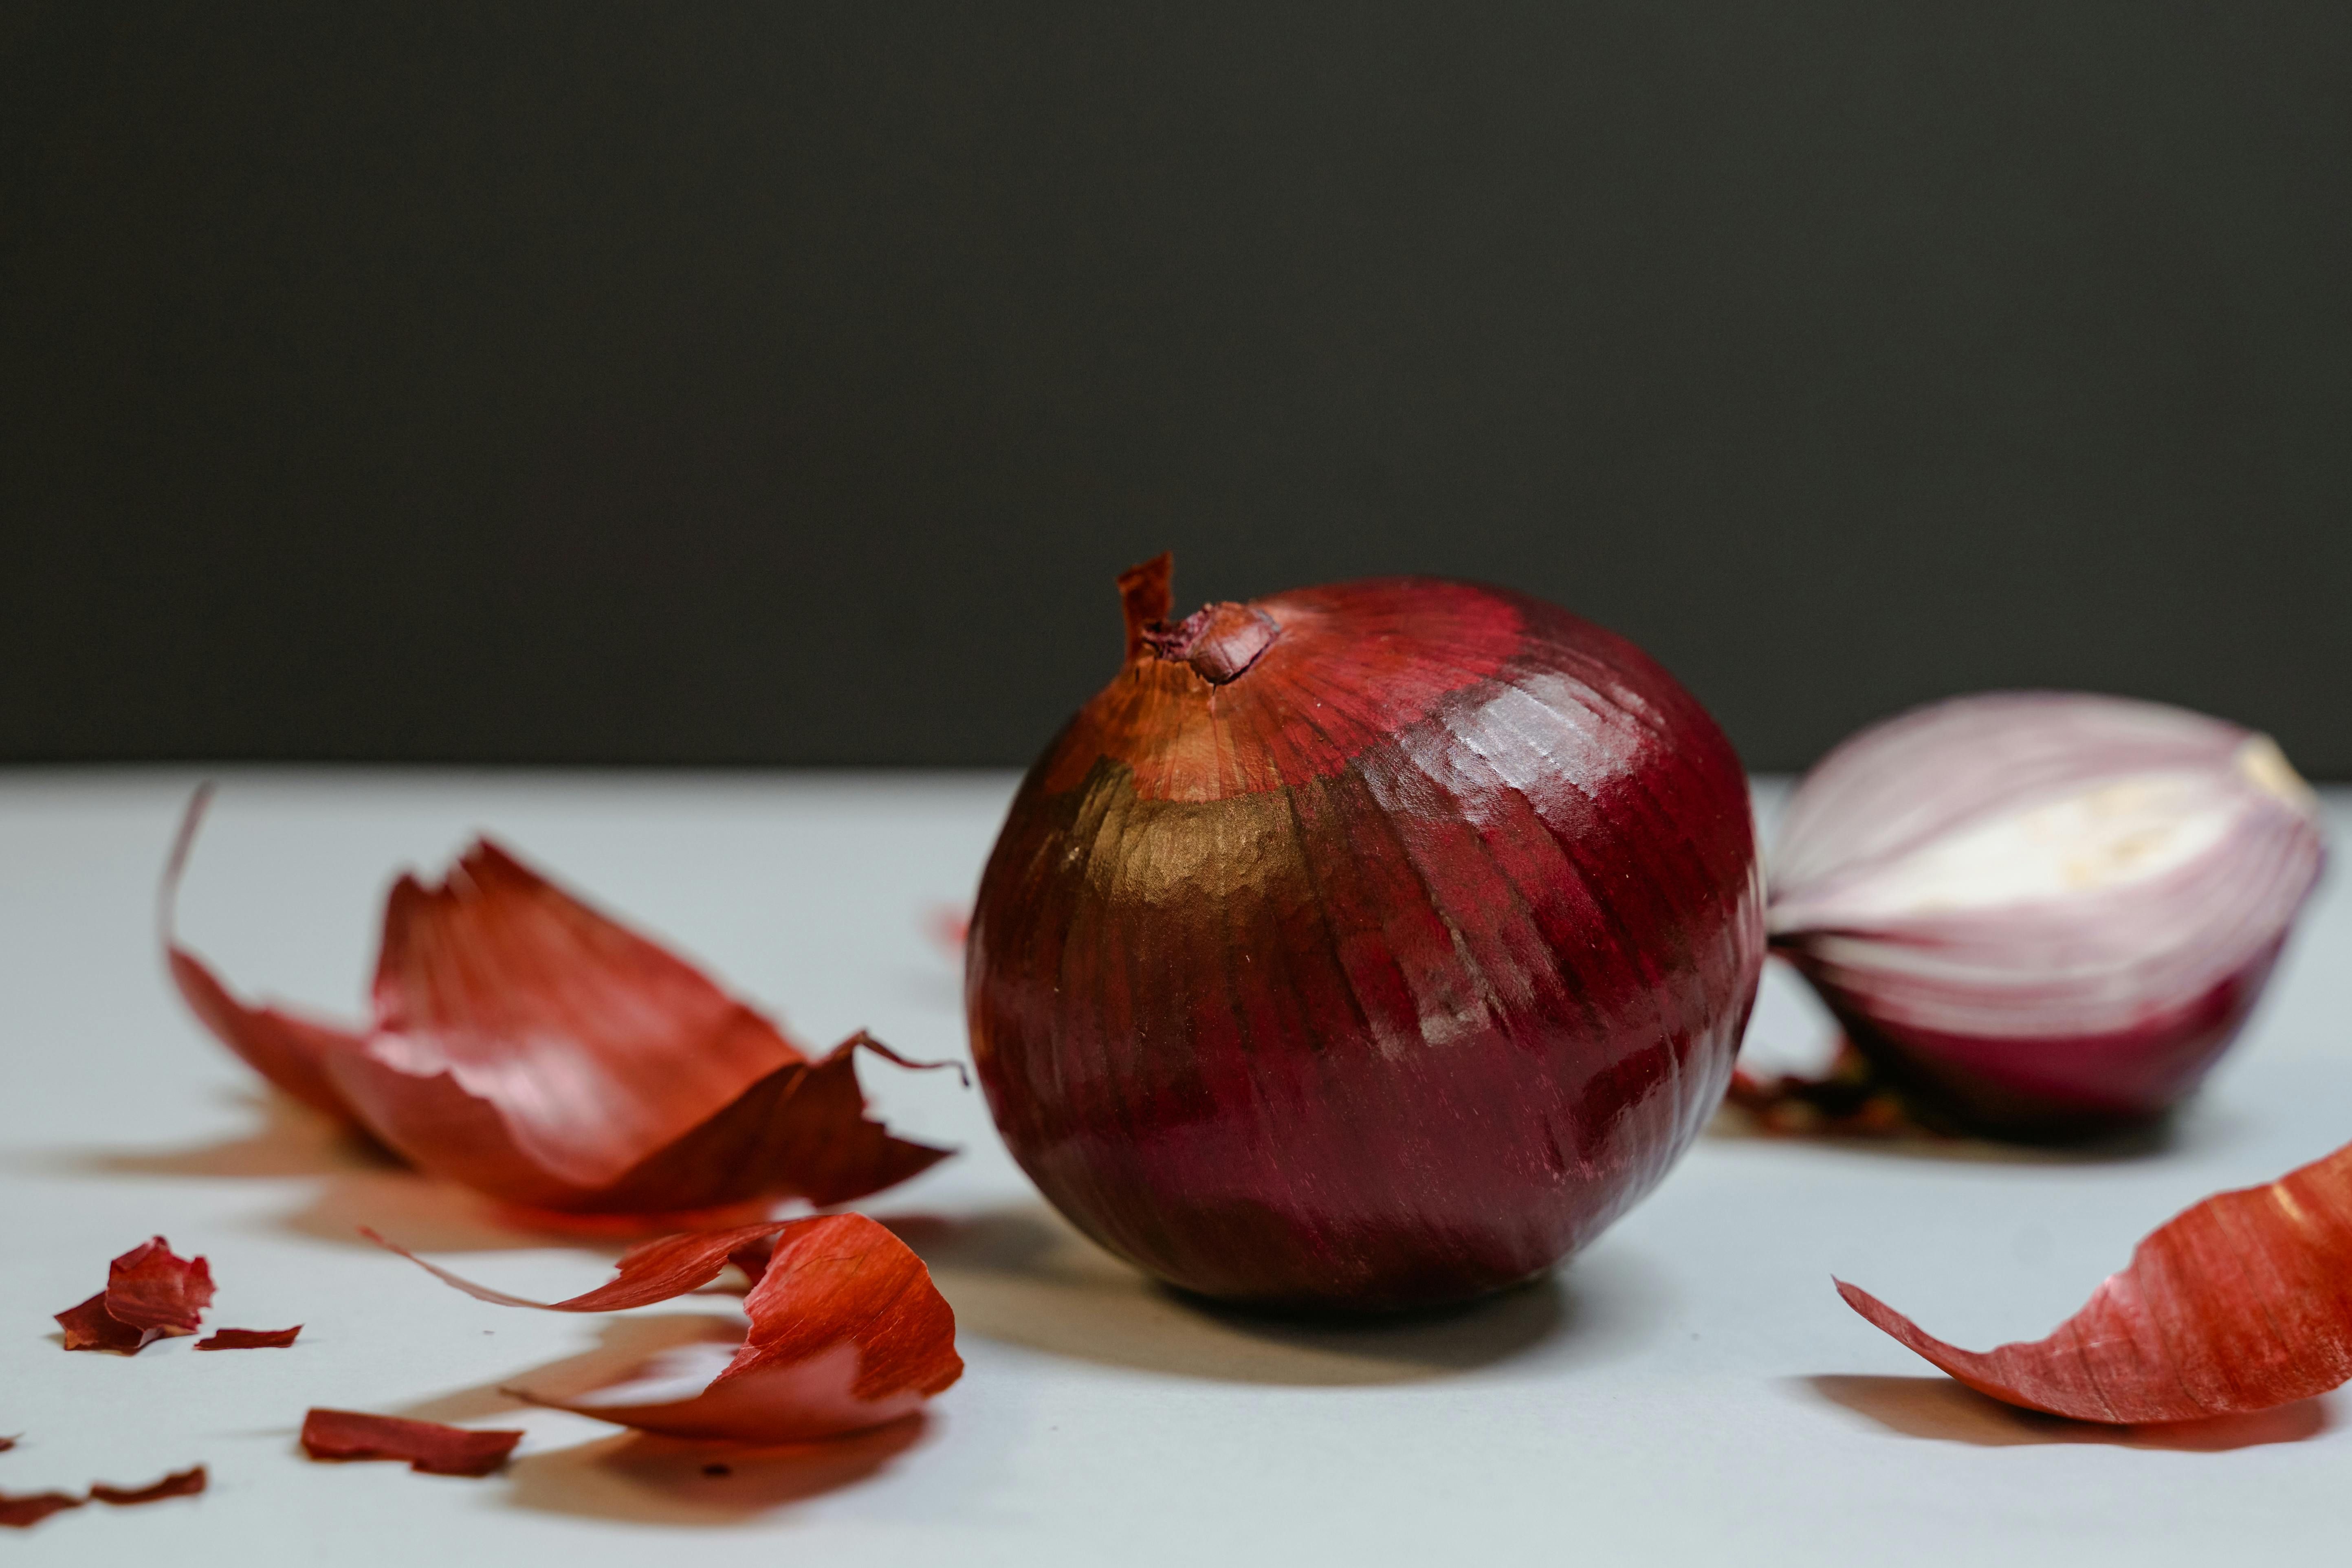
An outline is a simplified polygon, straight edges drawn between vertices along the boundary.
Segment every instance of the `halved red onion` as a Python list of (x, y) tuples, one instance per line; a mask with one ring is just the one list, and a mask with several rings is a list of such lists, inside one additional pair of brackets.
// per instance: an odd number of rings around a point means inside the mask
[(986, 870), (971, 929), (966, 984), (974, 1056), (998, 1125), (1019, 1162), (1064, 1215), (1111, 1250), (1186, 1289), (1254, 1302), (1376, 1309), (1462, 1300), (1532, 1278), (1593, 1237), (1656, 1184), (1717, 1106), (1759, 977), (1761, 895), (1745, 778), (1730, 745), (1696, 700), (1635, 647), (1552, 605), (1500, 589), (1418, 578), (1343, 584), (1211, 607), (1173, 622), (1165, 555), (1121, 579), (1129, 631), (1123, 668), (1049, 746), (1022, 785)]
[(1772, 856), (1768, 923), (1773, 943), (1807, 976), (1874, 1066), (1936, 1109), (1978, 1127), (2028, 1135), (2076, 1131), (2147, 1119), (2192, 1089), (2242, 1026), (2324, 862), (2317, 800), (2268, 738), (2212, 718), (2156, 703), (2084, 694), (2015, 691), (1960, 698), (1911, 711), (1851, 737), (1807, 773), (1791, 799)]
[(793, 1195), (823, 1205), (850, 1201), (910, 1177), (950, 1152), (898, 1139), (866, 1116), (853, 1059), (861, 1049), (909, 1068), (953, 1065), (908, 1062), (861, 1031), (816, 1060), (691, 965), (589, 907), (486, 839), (476, 843), (438, 886), (403, 875), (389, 894), (370, 1026), (347, 1028), (239, 1002), (173, 933), (171, 905), (205, 796), (193, 800), (163, 884), (161, 920), (170, 971), (189, 1007), (221, 1039), (288, 1094), (360, 1124), (419, 1167), (516, 1205), (547, 1214), (692, 1215), (753, 1207)]

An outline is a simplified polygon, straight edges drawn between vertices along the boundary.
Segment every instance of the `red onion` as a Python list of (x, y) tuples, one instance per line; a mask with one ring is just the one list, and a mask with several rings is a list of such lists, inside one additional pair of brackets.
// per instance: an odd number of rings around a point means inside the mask
[(1745, 779), (1728, 742), (1692, 696), (1625, 640), (1533, 598), (1427, 578), (1365, 581), (1213, 606), (1171, 626), (1166, 556), (1121, 578), (1129, 633), (1125, 668), (1066, 727), (1026, 776), (982, 879), (969, 942), (966, 999), (976, 1061), (995, 1120), (1020, 1163), (1066, 1216), (1103, 1246), (1181, 1288), (1264, 1304), (1389, 1308), (1467, 1299), (1538, 1275), (1591, 1238), (1658, 1182), (1718, 1103), (1757, 985), (1763, 948), (1760, 883)]
[(1810, 979), (1874, 1066), (1931, 1110), (1981, 1129), (2035, 1137), (2090, 1131), (2153, 1117), (2188, 1094), (2242, 1027), (2320, 869), (2324, 855), (2315, 798), (2268, 738), (2176, 707), (2077, 693), (1995, 693), (1955, 700), (1904, 714), (1843, 742), (1800, 783), (1775, 848), (1769, 921), (1773, 941)]

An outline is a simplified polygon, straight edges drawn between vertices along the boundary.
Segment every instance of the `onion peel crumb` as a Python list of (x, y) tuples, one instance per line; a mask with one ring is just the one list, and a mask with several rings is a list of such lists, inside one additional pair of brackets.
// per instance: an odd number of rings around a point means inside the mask
[(56, 1490), (31, 1494), (12, 1494), (0, 1492), (0, 1527), (28, 1529), (57, 1512), (83, 1506), (87, 1499)]
[(123, 1489), (102, 1483), (92, 1484), (89, 1493), (90, 1500), (116, 1506), (135, 1506), (178, 1497), (196, 1495), (205, 1491), (208, 1482), (207, 1468), (200, 1464), (183, 1470), (170, 1473), (161, 1479), (143, 1488)]
[(194, 1350), (205, 1352), (260, 1348), (286, 1348), (294, 1343), (304, 1325), (298, 1324), (286, 1329), (274, 1331), (258, 1331), (231, 1328), (221, 1329), (196, 1343)]
[(205, 1258), (184, 1258), (173, 1253), (163, 1237), (156, 1236), (111, 1260), (104, 1290), (54, 1316), (64, 1331), (64, 1348), (69, 1351), (105, 1351), (131, 1355), (157, 1338), (194, 1333), (215, 1290)]
[(479, 1478), (500, 1468), (525, 1433), (517, 1429), (471, 1429), (426, 1421), (315, 1406), (306, 1413), (299, 1443), (313, 1460), (403, 1460), (421, 1473)]

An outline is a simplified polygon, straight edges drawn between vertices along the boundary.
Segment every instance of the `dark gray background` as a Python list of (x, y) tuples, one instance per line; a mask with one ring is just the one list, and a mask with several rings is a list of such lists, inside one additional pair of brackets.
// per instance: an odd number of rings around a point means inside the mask
[(2170, 699), (2268, 728), (2315, 774), (2352, 773), (2352, 9), (2339, 1), (1562, 5), (894, 5), (104, 8), (79, 3), (0, 10), (0, 754), (17, 760), (220, 758), (936, 763), (1023, 762), (1117, 664), (1116, 570), (1173, 545), (1180, 604), (1402, 569), (1481, 577), (1532, 589), (1629, 633), (1685, 678), (1759, 769), (1800, 766), (1850, 728), (1910, 701), (1993, 684), (2084, 686)]

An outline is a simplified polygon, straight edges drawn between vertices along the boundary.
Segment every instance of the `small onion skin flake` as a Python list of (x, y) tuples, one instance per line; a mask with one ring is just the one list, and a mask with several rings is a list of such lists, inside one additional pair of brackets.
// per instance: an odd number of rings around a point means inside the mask
[(231, 1328), (221, 1329), (196, 1343), (194, 1350), (206, 1352), (247, 1349), (290, 1347), (296, 1341), (303, 1325), (298, 1324), (287, 1329), (275, 1331), (257, 1331)]
[(299, 1441), (313, 1460), (400, 1460), (421, 1473), (475, 1478), (488, 1476), (501, 1467), (525, 1433), (516, 1429), (468, 1429), (437, 1423), (316, 1406), (306, 1413)]
[(54, 1490), (32, 1494), (11, 1494), (0, 1491), (0, 1527), (29, 1529), (55, 1513), (84, 1506), (88, 1499)]
[(741, 1254), (755, 1261), (757, 1243), (772, 1239), (773, 1246), (743, 1302), (750, 1331), (723, 1369), (684, 1396), (634, 1401), (596, 1396), (556, 1398), (519, 1386), (506, 1391), (519, 1397), (635, 1428), (679, 1437), (761, 1443), (805, 1442), (868, 1429), (911, 1415), (960, 1378), (963, 1364), (954, 1349), (954, 1316), (919, 1258), (887, 1229), (861, 1215), (841, 1214), (660, 1238), (625, 1253), (605, 1286), (562, 1301), (539, 1303), (465, 1280), (366, 1231), (370, 1239), (413, 1260), (457, 1289), (495, 1304), (572, 1312), (617, 1310), (667, 1300), (708, 1284)]
[(2128, 1267), (2105, 1281), (2084, 1308), (2044, 1340), (1979, 1352), (1961, 1350), (1925, 1333), (1911, 1320), (1843, 1280), (1835, 1281), (1842, 1298), (1870, 1322), (1968, 1386), (2011, 1405), (2091, 1422), (2127, 1425), (2176, 1422), (2261, 1411), (2325, 1393), (2352, 1379), (2352, 1145), (2269, 1184), (2207, 1197), (2140, 1242)]
[(1098, 1244), (1179, 1287), (1213, 1298), (1287, 1309), (1391, 1310), (1470, 1299), (1541, 1275), (1654, 1186), (1717, 1107), (1759, 984), (1762, 894), (1746, 779), (1729, 743), (1696, 700), (1633, 646), (1554, 606), (1500, 589), (1426, 579), (1360, 581), (1211, 607), (1172, 625), (1166, 555), (1123, 576), (1125, 664), (1029, 770), (987, 866), (968, 938), (965, 999), (974, 1056), (992, 1114), (1016, 1159), (1054, 1205)]
[(1799, 783), (1773, 850), (1769, 919), (1773, 944), (1809, 980), (1874, 1067), (1927, 1113), (1977, 1131), (2034, 1140), (2091, 1134), (2154, 1119), (2190, 1092), (2244, 1025), (2326, 859), (2316, 799), (2267, 738), (2214, 719), (2158, 704), (2073, 692), (2000, 692), (1957, 699), (1900, 715), (1842, 742)]
[(157, 1338), (194, 1333), (215, 1290), (205, 1258), (184, 1258), (174, 1255), (160, 1235), (110, 1260), (107, 1286), (101, 1292), (55, 1316), (64, 1331), (64, 1348), (68, 1351), (105, 1351), (131, 1355)]
[(200, 1464), (184, 1470), (173, 1472), (143, 1488), (127, 1489), (102, 1483), (92, 1484), (86, 1498), (56, 1491), (20, 1495), (0, 1492), (0, 1526), (28, 1529), (56, 1513), (77, 1508), (94, 1501), (115, 1506), (134, 1506), (204, 1493), (209, 1481), (206, 1468)]
[(672, 953), (592, 909), (487, 839), (476, 842), (438, 886), (403, 875), (388, 900), (369, 1027), (350, 1030), (241, 1003), (172, 931), (171, 906), (206, 797), (201, 791), (190, 805), (163, 881), (161, 921), (169, 970), (189, 1008), (218, 1037), (285, 1092), (361, 1126), (417, 1167), (524, 1210), (551, 1215), (617, 1215), (737, 1210), (794, 1195), (821, 1205), (847, 1202), (909, 1178), (951, 1152), (896, 1138), (866, 1115), (854, 1059), (863, 1050), (912, 1069), (946, 1065), (908, 1062), (861, 1032), (814, 1060), (765, 1018)]
[(100, 1483), (92, 1485), (89, 1494), (92, 1500), (116, 1506), (136, 1506), (179, 1497), (202, 1494), (209, 1485), (206, 1467), (200, 1464), (184, 1470), (170, 1473), (161, 1479), (143, 1488), (125, 1489)]

